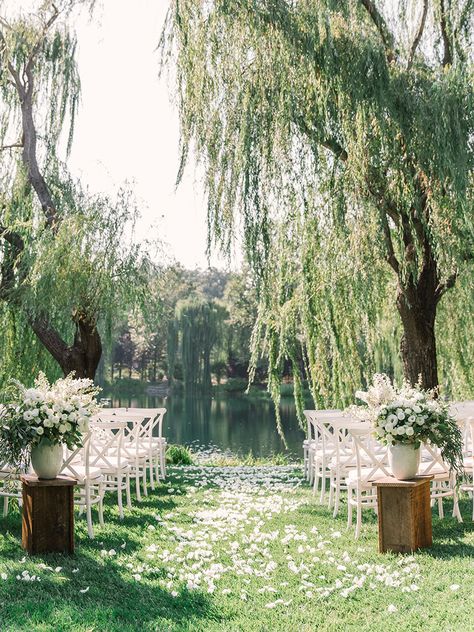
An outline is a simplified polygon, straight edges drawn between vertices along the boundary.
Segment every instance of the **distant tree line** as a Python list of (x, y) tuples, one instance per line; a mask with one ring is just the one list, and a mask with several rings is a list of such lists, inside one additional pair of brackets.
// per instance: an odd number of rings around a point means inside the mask
[(149, 284), (149, 296), (139, 311), (133, 310), (123, 313), (117, 321), (111, 338), (113, 342), (106, 353), (101, 378), (112, 383), (125, 378), (132, 378), (153, 383), (161, 382), (164, 378), (177, 387), (183, 386), (187, 392), (208, 391), (213, 383), (218, 383), (229, 378), (247, 379), (250, 359), (250, 341), (257, 310), (257, 295), (255, 286), (247, 272), (226, 272), (215, 268), (188, 270), (179, 265), (175, 265), (159, 270)]

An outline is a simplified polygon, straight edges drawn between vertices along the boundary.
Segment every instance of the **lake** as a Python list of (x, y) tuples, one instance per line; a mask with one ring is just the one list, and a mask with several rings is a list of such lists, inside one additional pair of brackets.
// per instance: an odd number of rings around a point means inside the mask
[(168, 410), (164, 418), (163, 433), (169, 443), (183, 444), (198, 452), (207, 452), (231, 454), (245, 456), (251, 452), (255, 457), (267, 457), (273, 454), (285, 454), (290, 457), (301, 458), (304, 434), (298, 425), (293, 398), (283, 398), (280, 407), (283, 428), (288, 447), (287, 450), (276, 429), (273, 404), (267, 400), (241, 395), (220, 394), (212, 398), (200, 397), (186, 397), (181, 394), (172, 394), (164, 398), (152, 396), (113, 398), (112, 403), (114, 407), (164, 407)]

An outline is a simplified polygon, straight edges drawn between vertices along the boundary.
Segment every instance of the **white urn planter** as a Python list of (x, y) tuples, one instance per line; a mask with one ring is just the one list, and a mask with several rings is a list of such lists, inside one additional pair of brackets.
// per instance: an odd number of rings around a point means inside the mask
[(421, 451), (420, 447), (416, 448), (411, 444), (397, 443), (389, 446), (389, 463), (393, 476), (399, 480), (406, 480), (414, 478), (417, 475), (420, 462)]
[(31, 448), (31, 462), (33, 470), (40, 479), (53, 479), (57, 477), (60, 471), (63, 461), (63, 444), (52, 443), (49, 439), (43, 437), (39, 443)]

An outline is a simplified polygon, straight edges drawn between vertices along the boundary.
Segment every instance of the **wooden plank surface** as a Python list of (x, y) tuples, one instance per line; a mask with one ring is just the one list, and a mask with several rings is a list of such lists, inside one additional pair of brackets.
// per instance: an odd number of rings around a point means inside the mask
[(391, 487), (412, 488), (421, 485), (427, 481), (431, 481), (434, 477), (433, 475), (418, 475), (412, 479), (406, 480), (400, 480), (393, 477), (385, 477), (374, 480), (373, 485), (377, 487)]
[(20, 478), (22, 482), (26, 485), (30, 487), (36, 486), (37, 487), (54, 487), (69, 486), (73, 486), (77, 484), (77, 480), (73, 478), (60, 475), (53, 479), (41, 479), (34, 475), (29, 475), (21, 475)]
[(29, 477), (25, 481), (22, 476), (23, 484), (22, 489), (23, 501), (22, 524), (22, 546), (30, 554), (36, 554), (57, 552), (73, 554), (74, 550), (74, 485), (76, 481), (65, 477), (61, 480), (44, 481)]
[(432, 545), (432, 521), (430, 501), (430, 481), (433, 477), (424, 477), (424, 480), (410, 481), (413, 485), (404, 485), (384, 484), (377, 486), (378, 506), (379, 538), (379, 552), (389, 551), (401, 553), (412, 552)]

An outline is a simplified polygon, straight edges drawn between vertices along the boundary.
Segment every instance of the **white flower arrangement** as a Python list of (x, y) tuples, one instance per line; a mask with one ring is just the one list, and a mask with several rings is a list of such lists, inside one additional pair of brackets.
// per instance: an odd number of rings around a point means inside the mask
[(31, 389), (16, 381), (11, 382), (13, 387), (0, 413), (0, 462), (4, 461), (14, 468), (24, 467), (28, 464), (30, 449), (41, 441), (43, 436), (54, 444), (66, 444), (70, 449), (82, 443), (82, 435), (88, 432), (90, 418), (99, 408), (96, 397), (100, 390), (90, 379), (75, 379), (72, 374), (51, 384), (41, 372)]
[(455, 421), (450, 415), (448, 403), (436, 397), (436, 392), (413, 387), (406, 382), (398, 389), (386, 374), (375, 374), (372, 383), (365, 392), (357, 391), (354, 396), (367, 404), (354, 410), (363, 418), (372, 421), (377, 439), (385, 445), (404, 444), (412, 444), (416, 448), (423, 443), (430, 443), (441, 448), (442, 455), (451, 468), (459, 473), (462, 469), (462, 434)]

